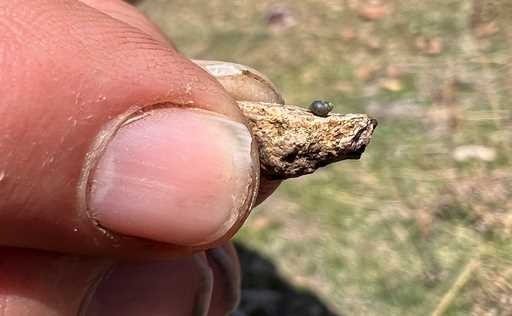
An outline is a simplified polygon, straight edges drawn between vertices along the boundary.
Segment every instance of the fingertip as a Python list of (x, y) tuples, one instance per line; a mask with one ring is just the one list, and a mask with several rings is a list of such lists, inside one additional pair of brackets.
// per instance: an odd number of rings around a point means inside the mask
[(252, 153), (252, 138), (247, 128), (243, 125), (211, 112), (189, 109), (166, 108), (145, 112), (142, 117), (120, 128), (102, 154), (92, 175), (89, 205), (92, 216), (105, 228), (116, 233), (168, 243), (194, 246), (212, 243), (223, 236), (250, 211), (256, 179), (253, 173), (256, 165)]

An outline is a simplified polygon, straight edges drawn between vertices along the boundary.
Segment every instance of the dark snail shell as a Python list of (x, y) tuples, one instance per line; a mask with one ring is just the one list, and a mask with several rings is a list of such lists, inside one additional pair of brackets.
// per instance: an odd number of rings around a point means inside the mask
[(332, 111), (333, 107), (333, 105), (331, 102), (319, 100), (316, 100), (311, 103), (309, 108), (311, 112), (317, 116), (324, 117), (328, 116), (328, 114)]

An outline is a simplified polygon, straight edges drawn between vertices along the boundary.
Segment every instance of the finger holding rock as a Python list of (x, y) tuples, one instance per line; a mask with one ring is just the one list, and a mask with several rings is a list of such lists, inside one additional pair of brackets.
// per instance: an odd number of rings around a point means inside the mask
[[(258, 71), (245, 65), (219, 61), (200, 60), (193, 61), (200, 66), (217, 79), (228, 93), (237, 101), (245, 101), (260, 102), (278, 104), (284, 104), (284, 100), (273, 83), (264, 75)], [(260, 183), (259, 192), (255, 204), (258, 205), (274, 192), (281, 183), (281, 179), (272, 179), (263, 174), (260, 176)]]

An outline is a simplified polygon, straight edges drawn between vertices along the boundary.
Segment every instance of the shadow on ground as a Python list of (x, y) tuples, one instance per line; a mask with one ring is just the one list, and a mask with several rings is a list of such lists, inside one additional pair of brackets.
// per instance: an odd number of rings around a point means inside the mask
[(341, 316), (343, 315), (332, 312), (312, 291), (296, 288), (283, 278), (279, 274), (271, 260), (240, 243), (235, 243), (242, 267), (242, 297), (240, 307), (241, 315), (254, 316)]

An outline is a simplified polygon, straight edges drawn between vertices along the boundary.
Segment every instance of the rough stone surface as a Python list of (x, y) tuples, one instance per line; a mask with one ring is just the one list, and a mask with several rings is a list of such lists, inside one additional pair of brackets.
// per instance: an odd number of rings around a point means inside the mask
[(373, 132), (378, 122), (364, 114), (339, 114), (331, 113), (325, 117), (320, 117), (301, 107), (289, 105), (243, 101), (237, 103), (248, 120), (259, 147), (262, 174), (273, 179), (283, 179), (296, 177), (314, 172), (318, 168), (334, 162), (346, 159), (359, 159), (361, 155), (370, 141)]

